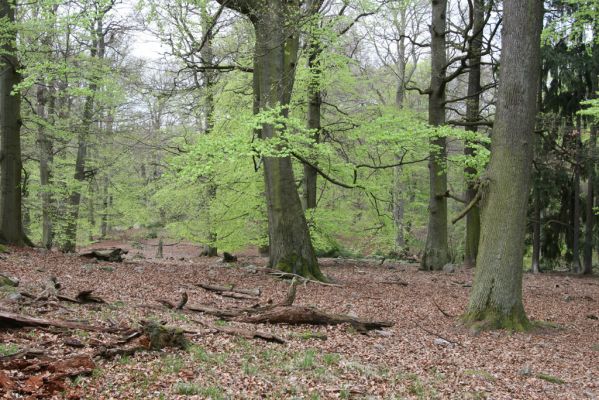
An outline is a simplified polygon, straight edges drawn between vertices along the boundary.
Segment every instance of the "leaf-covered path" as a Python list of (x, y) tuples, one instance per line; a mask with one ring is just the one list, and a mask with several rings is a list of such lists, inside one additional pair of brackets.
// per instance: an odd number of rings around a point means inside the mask
[[(52, 252), (13, 249), (0, 260), (0, 273), (20, 278), (18, 288), (4, 288), (0, 296), (0, 310), (45, 318), (82, 322), (105, 327), (125, 326), (134, 327), (142, 320), (157, 320), (195, 333), (187, 336), (194, 344), (186, 351), (168, 349), (156, 352), (143, 351), (109, 360), (96, 357), (93, 371), (68, 381), (66, 392), (54, 392), (57, 398), (121, 399), (182, 398), (321, 398), (560, 399), (597, 399), (599, 395), (599, 279), (553, 275), (524, 276), (524, 295), (527, 312), (532, 319), (548, 323), (531, 333), (486, 332), (474, 333), (459, 324), (459, 315), (464, 310), (473, 273), (461, 269), (452, 274), (419, 272), (416, 266), (373, 261), (322, 259), (323, 271), (342, 287), (307, 284), (298, 286), (296, 304), (314, 306), (324, 311), (395, 322), (394, 327), (364, 335), (347, 325), (323, 326), (246, 325), (238, 322), (219, 321), (208, 315), (184, 313), (160, 308), (159, 298), (177, 303), (183, 291), (189, 295), (189, 303), (208, 305), (218, 308), (252, 306), (252, 300), (227, 298), (193, 285), (203, 283), (261, 289), (260, 303), (281, 302), (290, 284), (260, 271), (265, 259), (244, 256), (235, 264), (222, 264), (218, 259), (194, 258), (161, 261), (137, 258), (131, 252), (124, 263), (93, 262), (79, 257)], [(0, 329), (0, 356), (33, 349), (55, 360), (90, 354), (122, 337), (111, 333), (31, 328), (14, 330)], [(0, 392), (7, 398), (31, 395), (47, 399), (49, 388), (40, 381), (52, 373), (38, 371), (40, 382), (30, 379), (37, 374), (13, 369), (0, 371)], [(19, 298), (18, 291), (39, 295), (52, 275), (62, 286), (60, 294), (73, 297), (89, 288), (107, 304), (80, 304)], [(218, 327), (250, 327), (285, 338), (285, 345), (231, 336), (195, 323), (196, 319)], [(27, 392), (10, 391), (11, 385)]]

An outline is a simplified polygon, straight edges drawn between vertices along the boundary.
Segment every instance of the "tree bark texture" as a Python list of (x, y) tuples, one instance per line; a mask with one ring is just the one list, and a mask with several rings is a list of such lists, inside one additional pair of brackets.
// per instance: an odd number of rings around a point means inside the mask
[[(477, 132), (478, 128), (473, 123), (477, 122), (480, 118), (481, 69), (481, 57), (483, 33), (485, 23), (484, 16), (485, 0), (472, 0), (472, 37), (469, 43), (469, 51), (470, 55), (468, 63), (469, 64), (468, 87), (468, 98), (466, 102), (466, 121), (473, 124), (464, 128), (468, 131)], [(466, 229), (464, 263), (465, 267), (475, 267), (480, 234), (480, 210), (477, 204), (468, 213), (466, 217)], [(476, 197), (476, 192), (475, 183), (473, 177), (476, 172), (472, 167), (466, 167), (464, 172), (466, 177), (467, 186), (465, 196), (466, 204), (468, 204)], [(473, 143), (467, 140), (465, 144), (464, 151), (466, 157), (474, 156)]]
[(539, 0), (505, 0), (502, 39), (502, 52), (497, 109), (492, 139), (490, 163), (486, 174), (481, 208), (482, 214), (481, 236), (475, 276), (467, 313), (464, 318), (469, 323), (490, 328), (526, 329), (529, 325), (522, 301), (522, 284), (524, 243), (526, 227), (526, 215), (530, 186), (534, 141), (534, 131), (537, 103), (538, 78), (540, 70), (540, 36), (543, 14), (543, 2)]
[(16, 31), (14, 26), (15, 20), (15, 5), (13, 1), (7, 0), (0, 0), (0, 19), (7, 22), (11, 25), (4, 36), (4, 40), (1, 44), (0, 61), (0, 242), (16, 245), (24, 245), (26, 241), (22, 219), (22, 195), (21, 190), (22, 168), (20, 130), (22, 124), (20, 112), (21, 93), (14, 92), (15, 87), (21, 82), (21, 77), (18, 71), (19, 66), (16, 54)]
[[(440, 270), (450, 261), (448, 245), (447, 200), (445, 194), (447, 190), (446, 157), (447, 159), (446, 138), (442, 137), (433, 137), (430, 142), (431, 148), (429, 167), (430, 190), (429, 195), (429, 214), (426, 245), (422, 260), (421, 269), (426, 270)], [(446, 77), (446, 66), (447, 62), (446, 49), (446, 18), (447, 0), (432, 0), (432, 21), (430, 26), (431, 36), (431, 78), (428, 109), (429, 117), (429, 125), (434, 126), (441, 126), (445, 123)]]
[[(281, 115), (284, 119), (289, 114), (286, 108), (290, 101), (295, 78), (295, 71), (298, 58), (299, 39), (297, 29), (301, 22), (301, 9), (299, 0), (218, 0), (221, 4), (238, 11), (249, 17), (254, 27), (256, 36), (256, 45), (254, 53), (254, 112), (270, 110), (282, 106)], [(296, 189), (291, 157), (264, 157), (263, 161), (269, 226), (270, 255), (269, 262), (271, 267), (284, 271), (319, 280), (325, 279), (319, 268), (309, 233), (308, 227), (297, 188)], [(281, 133), (271, 124), (264, 123), (259, 131), (260, 139), (267, 140), (276, 137)]]

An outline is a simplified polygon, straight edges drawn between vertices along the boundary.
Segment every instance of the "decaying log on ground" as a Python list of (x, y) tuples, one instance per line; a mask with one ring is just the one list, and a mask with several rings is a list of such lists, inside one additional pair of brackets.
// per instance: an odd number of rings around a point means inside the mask
[(129, 252), (121, 248), (110, 248), (108, 249), (95, 249), (82, 253), (78, 253), (82, 257), (96, 259), (101, 261), (116, 262), (123, 262), (123, 256)]
[(60, 320), (50, 320), (26, 316), (9, 312), (0, 311), (0, 329), (14, 329), (26, 327), (38, 327), (42, 328), (53, 327), (69, 329), (77, 329), (89, 331), (112, 333), (120, 332), (127, 329), (121, 328), (108, 328), (99, 326), (95, 326), (82, 323)]
[(265, 332), (257, 331), (244, 328), (235, 327), (227, 326), (216, 326), (200, 320), (192, 319), (192, 321), (205, 327), (220, 332), (234, 336), (239, 336), (243, 337), (247, 339), (259, 339), (264, 340), (270, 342), (282, 344), (286, 343), (285, 340), (275, 335)]
[(246, 289), (241, 288), (237, 288), (233, 285), (222, 286), (218, 285), (213, 285), (201, 283), (194, 284), (195, 285), (209, 291), (215, 292), (219, 294), (228, 293), (235, 293), (249, 296), (252, 298), (260, 297), (262, 291), (258, 288)]
[[(68, 380), (77, 376), (91, 374), (95, 368), (95, 363), (89, 355), (79, 354), (68, 358), (60, 359), (53, 359), (45, 356), (39, 359), (15, 359), (2, 365), (0, 369), (0, 393), (7, 394), (11, 398), (52, 398), (59, 393), (65, 394), (70, 386)], [(19, 371), (10, 375), (9, 371)]]
[(36, 297), (35, 301), (46, 300), (51, 298), (56, 299), (58, 295), (59, 290), (61, 289), (61, 285), (58, 281), (56, 277), (51, 276), (46, 283), (43, 290), (41, 294)]
[(149, 350), (160, 350), (167, 347), (183, 349), (184, 350), (189, 346), (189, 342), (184, 338), (184, 331), (178, 328), (171, 328), (152, 321), (146, 321), (142, 323), (143, 338), (148, 340), (143, 341)]
[(81, 304), (98, 303), (103, 304), (106, 302), (102, 298), (92, 295), (93, 290), (85, 290), (78, 293), (76, 297), (74, 298), (60, 294), (55, 296), (60, 300), (65, 301), (73, 303)]
[(11, 287), (18, 287), (19, 285), (19, 279), (0, 273), (0, 287), (4, 286)]
[(313, 307), (301, 306), (295, 306), (278, 306), (270, 310), (257, 314), (235, 318), (235, 321), (250, 323), (280, 323), (294, 325), (301, 325), (305, 324), (314, 325), (335, 325), (347, 323), (354, 327), (357, 330), (361, 332), (393, 326), (393, 322), (383, 321), (372, 321), (353, 317), (348, 315), (340, 314), (330, 314), (319, 310)]

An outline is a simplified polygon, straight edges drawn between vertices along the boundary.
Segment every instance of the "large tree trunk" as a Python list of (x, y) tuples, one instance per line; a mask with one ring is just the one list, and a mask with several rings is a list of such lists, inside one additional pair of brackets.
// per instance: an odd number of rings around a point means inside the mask
[[(294, 82), (299, 43), (296, 29), (299, 24), (300, 7), (297, 1), (282, 2), (277, 0), (253, 1), (225, 2), (229, 6), (240, 5), (236, 8), (250, 17), (256, 31), (256, 45), (254, 59), (254, 83), (255, 111), (264, 111), (289, 104)], [(298, 192), (296, 186), (290, 157), (263, 157), (269, 227), (270, 255), (269, 264), (274, 268), (312, 278), (323, 280), (311, 241), (307, 224)], [(265, 123), (260, 130), (260, 138), (266, 140), (278, 136), (280, 132), (271, 124)], [(280, 111), (283, 118), (287, 117), (288, 110), (284, 108)]]
[[(447, 199), (445, 195), (447, 191), (446, 156), (446, 139), (442, 137), (432, 138), (429, 166), (430, 189), (429, 194), (429, 214), (426, 245), (422, 260), (422, 270), (441, 270), (450, 260), (448, 246)], [(432, 21), (430, 26), (431, 36), (431, 79), (428, 110), (429, 116), (429, 125), (434, 126), (440, 126), (445, 123), (446, 77), (446, 66), (447, 62), (446, 49), (446, 18), (447, 0), (432, 0)]]
[(22, 196), (21, 189), (22, 169), (20, 131), (21, 126), (20, 105), (20, 95), (18, 91), (13, 93), (14, 87), (20, 83), (21, 77), (18, 71), (19, 66), (16, 54), (15, 6), (12, 0), (0, 0), (0, 19), (8, 21), (10, 25), (3, 28), (3, 40), (0, 47), (0, 181), (0, 242), (17, 245), (23, 245), (26, 241), (22, 221)]
[[(481, 69), (481, 55), (484, 23), (484, 0), (472, 0), (472, 38), (469, 44), (469, 52), (468, 99), (466, 103), (466, 121), (471, 124), (466, 127), (466, 131), (477, 132), (477, 127), (475, 124), (480, 118)], [(476, 262), (480, 232), (480, 211), (478, 206), (474, 206), (468, 213), (466, 217), (466, 230), (464, 264), (467, 267), (474, 267)], [(465, 167), (465, 173), (467, 186), (465, 195), (466, 203), (468, 204), (476, 197), (475, 179), (476, 169), (469, 167)], [(467, 140), (465, 144), (464, 153), (466, 157), (470, 157), (474, 156), (473, 142)]]
[(502, 52), (497, 109), (492, 139), (490, 164), (483, 185), (481, 237), (476, 271), (468, 309), (465, 319), (469, 323), (491, 328), (526, 329), (529, 325), (522, 301), (522, 285), (523, 261), (527, 206), (530, 188), (534, 140), (533, 136), (537, 104), (538, 77), (540, 70), (540, 36), (543, 12), (543, 2), (536, 0), (504, 0)]
[(592, 125), (590, 135), (587, 167), (589, 171), (588, 176), (586, 206), (586, 216), (585, 239), (583, 254), (583, 274), (592, 274), (593, 248), (593, 233), (595, 222), (594, 202), (595, 192), (594, 183), (595, 173), (597, 134), (597, 125)]

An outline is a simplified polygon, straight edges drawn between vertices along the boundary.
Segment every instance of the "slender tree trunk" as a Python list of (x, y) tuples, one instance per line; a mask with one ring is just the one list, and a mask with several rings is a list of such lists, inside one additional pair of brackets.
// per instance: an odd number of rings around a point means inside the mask
[[(397, 46), (398, 53), (397, 58), (397, 67), (398, 81), (396, 90), (395, 103), (399, 111), (403, 108), (405, 96), (406, 74), (406, 62), (407, 58), (405, 41), (406, 31), (406, 17), (407, 9), (405, 4), (401, 4), (397, 13), (396, 24), (398, 30), (399, 38)], [(395, 226), (395, 246), (398, 252), (404, 251), (406, 246), (404, 221), (405, 207), (405, 202), (404, 189), (402, 179), (402, 166), (398, 165), (394, 169), (393, 198), (393, 218)], [(401, 157), (396, 154), (396, 159), (399, 163)]]
[[(441, 270), (450, 260), (448, 246), (447, 199), (445, 195), (447, 191), (446, 156), (446, 140), (443, 136), (431, 139), (431, 151), (429, 165), (430, 190), (429, 195), (429, 214), (426, 245), (422, 260), (421, 268), (425, 270)], [(445, 123), (446, 77), (446, 18), (447, 0), (432, 0), (432, 22), (430, 26), (431, 36), (431, 79), (428, 110), (429, 116), (429, 125), (434, 126), (441, 126)]]
[(37, 89), (37, 115), (42, 121), (38, 128), (37, 137), (37, 141), (39, 152), (39, 168), (41, 192), (42, 220), (42, 246), (47, 249), (51, 248), (53, 244), (53, 226), (52, 219), (53, 199), (51, 191), (51, 167), (53, 160), (53, 146), (52, 141), (43, 123), (50, 120), (55, 112), (55, 97), (52, 89), (46, 90), (42, 82)]
[[(256, 34), (256, 46), (254, 54), (254, 111), (263, 111), (282, 106), (281, 117), (286, 118), (289, 111), (284, 107), (289, 104), (293, 87), (299, 45), (297, 27), (301, 24), (297, 19), (300, 14), (299, 2), (294, 0), (283, 2), (277, 0), (249, 1), (226, 3), (230, 6), (238, 4), (237, 10), (243, 12), (249, 16), (254, 26)], [(275, 268), (324, 281), (314, 252), (300, 198), (296, 186), (290, 157), (263, 157), (269, 228), (270, 252), (269, 264)], [(261, 139), (269, 139), (277, 136), (279, 132), (272, 124), (264, 123), (260, 131)]]
[[(469, 52), (468, 99), (466, 102), (466, 121), (472, 124), (466, 127), (466, 130), (475, 133), (479, 129), (473, 124), (480, 120), (481, 67), (481, 56), (483, 33), (485, 23), (484, 16), (485, 0), (472, 0), (472, 37), (469, 44)], [(475, 267), (480, 234), (480, 212), (478, 204), (468, 212), (466, 219), (466, 230), (464, 264), (467, 267)], [(475, 168), (465, 167), (465, 173), (467, 186), (465, 195), (466, 203), (468, 204), (476, 197), (476, 192), (474, 176), (476, 172)], [(464, 149), (464, 153), (466, 157), (474, 157), (473, 141), (467, 139)]]
[(574, 166), (573, 189), (573, 202), (572, 225), (572, 260), (571, 269), (576, 273), (581, 273), (580, 248), (580, 219), (581, 215), (580, 198), (580, 170), (579, 166), (581, 161), (581, 133), (582, 129), (580, 115), (577, 120), (576, 136), (574, 140), (576, 155), (576, 165)]
[[(214, 126), (214, 86), (216, 82), (215, 72), (208, 69), (203, 74), (203, 85), (206, 92), (205, 97), (204, 111), (205, 123), (205, 134), (210, 134)], [(208, 229), (208, 237), (207, 256), (214, 257), (218, 255), (218, 250), (216, 244), (217, 236), (211, 216), (210, 206), (216, 199), (218, 187), (216, 182), (212, 182), (207, 185), (206, 222)], [(204, 46), (201, 51), (201, 58), (202, 64), (210, 66), (214, 64), (213, 39), (213, 35), (209, 25), (211, 23), (205, 2), (201, 10), (204, 34), (206, 38)]]
[(533, 273), (540, 273), (540, 263), (541, 241), (541, 200), (540, 196), (539, 189), (533, 186), (533, 222), (532, 220), (533, 228), (532, 258), (531, 269)]
[(20, 131), (21, 126), (20, 103), (21, 97), (18, 91), (13, 93), (15, 86), (21, 82), (21, 77), (18, 71), (19, 66), (16, 54), (15, 3), (8, 0), (0, 0), (0, 19), (9, 22), (10, 27), (4, 27), (0, 49), (0, 242), (16, 245), (22, 245), (28, 242), (24, 233), (22, 218), (22, 195), (21, 191), (22, 167)]
[(538, 75), (540, 71), (540, 37), (543, 15), (543, 2), (538, 0), (504, 0), (502, 52), (497, 108), (491, 147), (491, 157), (486, 177), (483, 182), (482, 218), (481, 235), (476, 271), (465, 321), (481, 327), (522, 330), (529, 326), (522, 300), (522, 284), (524, 243), (526, 228), (526, 215), (530, 186), (534, 141), (533, 135), (537, 108)]
[(594, 200), (595, 194), (594, 179), (595, 181), (596, 156), (597, 134), (597, 125), (592, 125), (590, 133), (588, 157), (587, 167), (589, 172), (588, 173), (586, 208), (586, 215), (585, 238), (583, 254), (583, 274), (592, 274), (593, 250), (593, 232), (595, 224)]
[[(321, 73), (320, 58), (322, 50), (319, 42), (319, 38), (312, 36), (309, 48), (308, 63), (308, 67), (311, 75), (308, 87), (308, 99), (307, 128), (314, 132), (312, 137), (317, 144), (320, 140), (322, 95), (320, 87)], [(305, 209), (312, 209), (317, 207), (317, 170), (312, 165), (304, 164), (303, 168), (304, 172), (303, 181), (303, 200)]]
[[(95, 96), (98, 86), (95, 80), (97, 78), (92, 76), (92, 80), (89, 86), (90, 94), (86, 96), (84, 105), (81, 130), (78, 135), (78, 148), (76, 157), (74, 178), (76, 182), (74, 187), (69, 197), (68, 216), (65, 231), (65, 240), (61, 247), (62, 252), (74, 252), (76, 249), (79, 212), (81, 200), (81, 191), (86, 178), (85, 174), (85, 170), (88, 154), (88, 142), (93, 124), (93, 120), (95, 103)], [(105, 33), (103, 28), (102, 15), (95, 22), (95, 29), (92, 33), (94, 36), (90, 51), (90, 56), (92, 60), (102, 60), (104, 55), (105, 45), (103, 38)]]
[(102, 204), (101, 227), (100, 225), (101, 237), (102, 239), (106, 238), (108, 231), (108, 226), (109, 204), (109, 188), (110, 182), (108, 176), (105, 176), (103, 182)]

